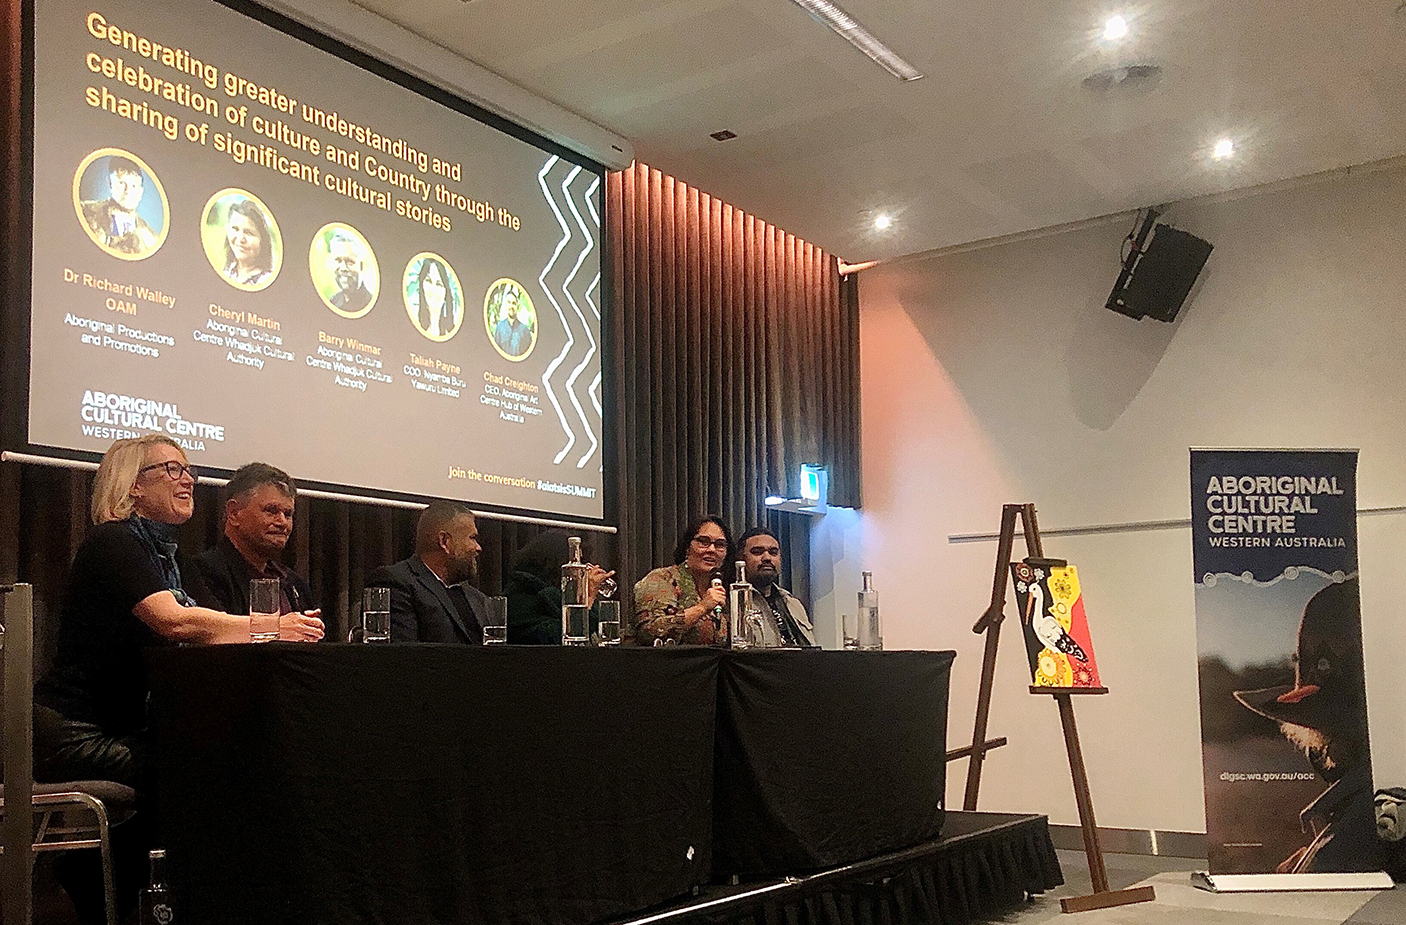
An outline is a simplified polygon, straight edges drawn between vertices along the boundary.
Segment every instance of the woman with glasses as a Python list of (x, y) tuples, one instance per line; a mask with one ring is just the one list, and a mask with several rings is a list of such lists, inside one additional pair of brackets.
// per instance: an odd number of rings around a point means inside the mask
[[(147, 804), (154, 789), (147, 707), (149, 685), (142, 649), (176, 643), (226, 643), (249, 642), (249, 618), (196, 607), (184, 591), (176, 558), (178, 526), (192, 517), (196, 474), (179, 445), (165, 435), (155, 434), (115, 442), (102, 459), (94, 485), (91, 513), (95, 527), (79, 548), (72, 563), (58, 631), (58, 651), (52, 668), (34, 689), (34, 772), (37, 781), (105, 780), (124, 784), (138, 791), (137, 816), (114, 829), (114, 856), (118, 866), (119, 908), (135, 904), (137, 882), (147, 842), (155, 835)], [(102, 919), (101, 879), (75, 871), (69, 877), (61, 867), (58, 875), (84, 918)], [(279, 620), (282, 639), (314, 642), (324, 634), (319, 617), (294, 613)]]
[[(145, 759), (148, 685), (142, 648), (173, 643), (229, 643), (249, 641), (249, 616), (228, 614), (195, 606), (184, 590), (176, 559), (177, 527), (193, 515), (196, 474), (178, 443), (161, 434), (117, 441), (102, 458), (94, 486), (91, 513), (95, 528), (80, 547), (72, 563), (58, 633), (58, 649), (53, 668), (36, 687), (36, 777), (48, 780), (100, 779), (140, 788)], [(291, 613), (280, 620), (282, 639), (314, 642), (324, 634), (320, 618)]]
[(658, 641), (684, 644), (723, 645), (727, 636), (723, 612), (726, 605), (726, 590), (710, 586), (713, 578), (723, 578), (722, 569), (729, 560), (732, 544), (727, 527), (719, 517), (709, 515), (698, 520), (680, 538), (674, 558), (677, 564), (652, 570), (634, 588), (635, 616), (633, 633), (624, 634), (637, 645), (651, 646)]

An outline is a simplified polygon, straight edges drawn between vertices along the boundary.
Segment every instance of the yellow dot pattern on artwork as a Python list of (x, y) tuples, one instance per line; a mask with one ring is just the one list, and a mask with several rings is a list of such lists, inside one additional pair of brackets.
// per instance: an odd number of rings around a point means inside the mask
[(1073, 674), (1068, 657), (1062, 653), (1045, 649), (1039, 656), (1035, 682), (1036, 686), (1066, 687), (1071, 685)]
[[(1047, 584), (1051, 597), (1048, 610), (1068, 633), (1072, 625), (1071, 608), (1081, 592), (1076, 566), (1052, 568)], [(1046, 648), (1039, 655), (1034, 682), (1036, 687), (1071, 687), (1075, 674), (1074, 664), (1066, 654)]]

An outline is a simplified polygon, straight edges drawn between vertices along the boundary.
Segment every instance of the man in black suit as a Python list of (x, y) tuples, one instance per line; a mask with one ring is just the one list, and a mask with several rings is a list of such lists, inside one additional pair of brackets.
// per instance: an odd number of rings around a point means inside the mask
[(317, 606), (307, 581), (278, 561), (291, 534), (297, 488), (290, 476), (282, 470), (259, 461), (243, 466), (235, 472), (224, 491), (225, 525), (217, 544), (187, 564), (187, 589), (199, 605), (234, 614), (248, 614), (250, 579), (276, 578), (280, 583), (282, 613), (309, 611), (317, 615)]
[(374, 571), (365, 582), (368, 587), (388, 587), (391, 591), (391, 642), (433, 642), (481, 645), (487, 608), (487, 596), (467, 582), (474, 576), (479, 547), (475, 518), (467, 505), (452, 501), (434, 501), (423, 512), (417, 525), (415, 553), (409, 558)]

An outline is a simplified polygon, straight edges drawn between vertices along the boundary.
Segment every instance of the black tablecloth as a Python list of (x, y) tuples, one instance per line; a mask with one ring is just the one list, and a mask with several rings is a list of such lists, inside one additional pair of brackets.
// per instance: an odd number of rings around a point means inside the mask
[(714, 783), (714, 870), (718, 875), (774, 876), (848, 864), (936, 838), (942, 832), (948, 693), (953, 652), (838, 652), (782, 650), (727, 653), (721, 668)]
[(150, 654), (160, 736), (162, 816), (172, 875), (187, 921), (205, 923), (587, 923), (677, 897), (709, 877), (715, 701), (720, 652), (711, 649), (625, 650), (419, 646), (307, 646), (274, 644), (155, 650)]

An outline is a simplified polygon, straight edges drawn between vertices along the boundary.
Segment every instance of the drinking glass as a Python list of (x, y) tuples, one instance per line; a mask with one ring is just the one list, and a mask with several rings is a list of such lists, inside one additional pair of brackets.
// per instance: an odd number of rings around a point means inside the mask
[(847, 613), (842, 615), (843, 648), (846, 650), (858, 650), (857, 625), (857, 619), (856, 615)]
[(277, 579), (260, 578), (250, 580), (249, 596), (250, 642), (265, 642), (279, 639), (279, 619), (281, 614), (280, 583)]
[(597, 603), (599, 642), (600, 646), (616, 646), (620, 644), (620, 602), (611, 600), (602, 600)]
[(618, 587), (614, 577), (607, 577), (601, 581), (597, 588), (597, 598), (609, 598), (613, 597)]
[(508, 598), (504, 596), (492, 596), (487, 599), (487, 615), (484, 629), (483, 640), (485, 645), (498, 645), (506, 643), (507, 629)]
[(367, 587), (363, 593), (361, 620), (361, 641), (368, 644), (389, 642), (391, 637), (390, 628), (390, 589), (382, 587)]

